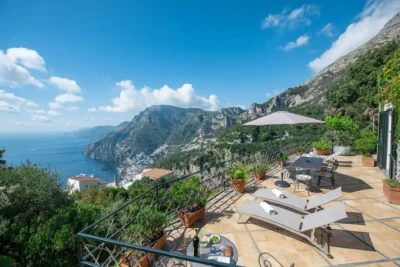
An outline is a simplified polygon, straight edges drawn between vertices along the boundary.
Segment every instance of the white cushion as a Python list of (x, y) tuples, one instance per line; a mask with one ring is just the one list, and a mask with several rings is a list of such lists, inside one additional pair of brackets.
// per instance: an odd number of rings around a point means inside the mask
[(296, 177), (298, 180), (305, 181), (311, 180), (313, 178), (309, 175), (303, 174), (298, 174), (300, 175), (296, 175)]

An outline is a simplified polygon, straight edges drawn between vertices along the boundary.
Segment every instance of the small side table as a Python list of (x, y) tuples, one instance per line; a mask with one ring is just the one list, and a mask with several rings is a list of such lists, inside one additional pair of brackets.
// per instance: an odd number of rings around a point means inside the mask
[[(221, 241), (216, 245), (228, 246), (232, 247), (232, 253), (231, 260), (230, 264), (236, 264), (238, 260), (238, 252), (236, 247), (235, 246), (229, 239), (219, 235), (221, 239)], [(205, 248), (200, 246), (200, 258), (202, 258), (207, 259), (210, 253), (209, 254), (210, 248), (210, 246), (206, 247)], [(193, 256), (193, 240), (189, 245), (187, 249), (186, 254), (189, 256)], [(206, 265), (193, 262), (190, 262), (191, 267), (207, 267), (210, 265)], [(212, 235), (207, 235), (205, 236), (209, 237)]]

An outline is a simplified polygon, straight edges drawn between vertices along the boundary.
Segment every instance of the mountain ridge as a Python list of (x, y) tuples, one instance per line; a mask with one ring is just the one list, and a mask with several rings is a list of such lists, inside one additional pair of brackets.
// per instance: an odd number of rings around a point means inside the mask
[(351, 64), (361, 55), (371, 50), (393, 41), (400, 42), (400, 13), (397, 13), (392, 19), (388, 21), (378, 34), (359, 47), (338, 59), (323, 69), (314, 76), (297, 87), (289, 88), (278, 95), (261, 104), (253, 103), (248, 111), (242, 114), (243, 119), (253, 119), (259, 116), (265, 115), (277, 110), (296, 106), (308, 102), (315, 101), (320, 103), (324, 100), (322, 96), (326, 93), (329, 84), (330, 84), (340, 77)]

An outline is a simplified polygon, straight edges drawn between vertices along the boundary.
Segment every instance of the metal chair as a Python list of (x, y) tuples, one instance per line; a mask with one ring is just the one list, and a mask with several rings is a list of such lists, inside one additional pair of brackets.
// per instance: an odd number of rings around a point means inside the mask
[(310, 192), (310, 186), (312, 178), (312, 175), (310, 175), (310, 171), (308, 170), (302, 170), (298, 169), (297, 171), (296, 169), (296, 173), (295, 177), (296, 179), (294, 183), (294, 192), (296, 192), (296, 187), (299, 188), (299, 186), (300, 182), (304, 183), (307, 186), (306, 189), (308, 193), (309, 196)]
[(329, 167), (329, 165), (325, 167), (322, 167), (320, 171), (317, 172), (318, 180), (318, 187), (320, 184), (321, 179), (325, 178), (326, 179), (330, 179), (332, 187), (333, 190), (335, 187), (335, 173), (338, 167), (338, 161), (334, 160), (331, 167)]

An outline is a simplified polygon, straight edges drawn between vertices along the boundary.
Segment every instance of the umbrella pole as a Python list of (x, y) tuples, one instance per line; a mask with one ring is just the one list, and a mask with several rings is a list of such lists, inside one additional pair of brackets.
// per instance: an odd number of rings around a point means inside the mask
[[(274, 184), (279, 187), (285, 188), (290, 187), (290, 184), (287, 182), (283, 180), (283, 164), (281, 164), (280, 180), (276, 181)], [(281, 144), (282, 132), (282, 127), (280, 127), (279, 144), (279, 148), (280, 156), (282, 156)]]

